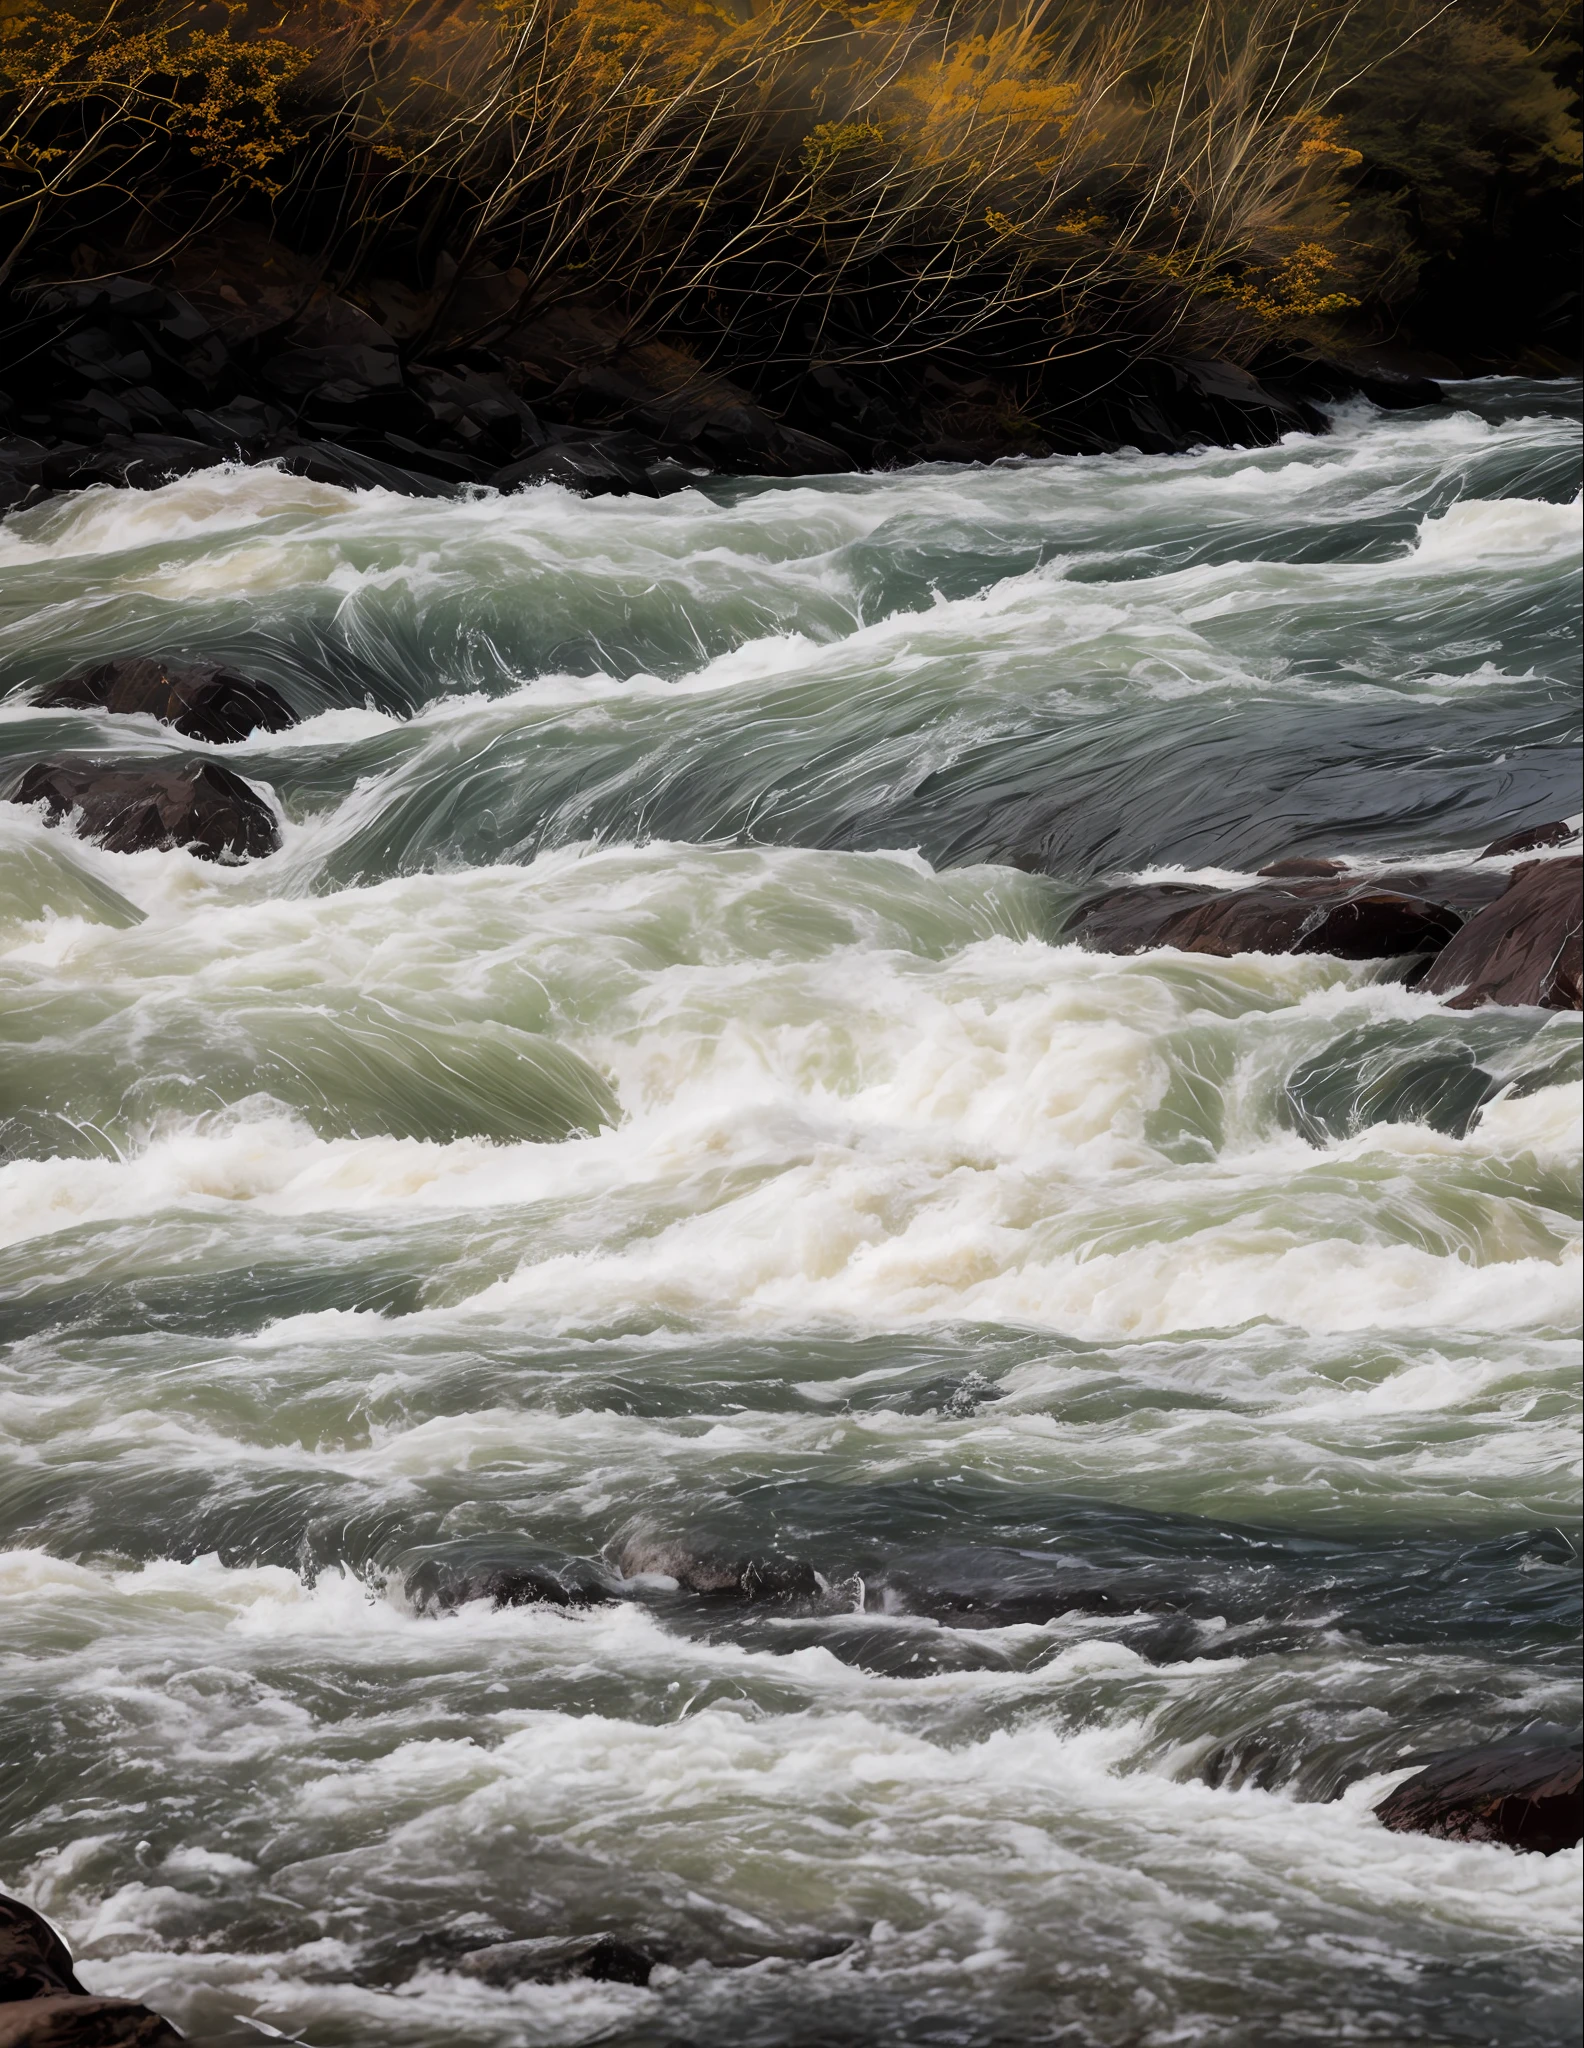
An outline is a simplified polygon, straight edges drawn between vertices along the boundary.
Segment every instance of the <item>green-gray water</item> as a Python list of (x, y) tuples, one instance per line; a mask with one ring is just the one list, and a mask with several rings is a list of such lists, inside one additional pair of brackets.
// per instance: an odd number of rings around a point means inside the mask
[[(1580, 1861), (1388, 1834), (1371, 1810), (1408, 1755), (1579, 1721), (1579, 1019), (1443, 1009), (1378, 969), (1329, 960), (1086, 955), (1056, 937), (1077, 889), (1103, 873), (1231, 871), (1297, 851), (1451, 859), (1515, 824), (1577, 812), (1577, 390), (1493, 379), (1422, 415), (1343, 408), (1334, 434), (1273, 449), (709, 487), (654, 504), (562, 495), (421, 504), (241, 470), (47, 504), (0, 530), (0, 664), (13, 685), (113, 652), (203, 653), (276, 682), (307, 723), (209, 751), (147, 721), (0, 709), (0, 774), (59, 751), (215, 755), (278, 795), (285, 845), (248, 867), (103, 852), (0, 804), (0, 1500), (6, 1887), (55, 1916), (93, 1986), (147, 1997), (202, 2042), (243, 2043), (253, 2019), (317, 2048), (1006, 2044), (1573, 2043)], [(486, 1942), (608, 1929), (668, 1958), (647, 1988), (585, 1982), (492, 1989), (454, 1966)], [(416, 1588), (479, 1562), (528, 1564), (617, 1595), (600, 1606), (426, 1609)], [(787, 1603), (687, 1592), (684, 1558), (805, 1559), (824, 1589)]]

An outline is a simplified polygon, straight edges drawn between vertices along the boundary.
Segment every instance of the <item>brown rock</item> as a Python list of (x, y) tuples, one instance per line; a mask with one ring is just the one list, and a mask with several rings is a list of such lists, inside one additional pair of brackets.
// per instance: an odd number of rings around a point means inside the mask
[(1128, 954), (1160, 946), (1223, 957), (1246, 953), (1327, 953), (1349, 959), (1389, 958), (1416, 952), (1437, 952), (1458, 929), (1459, 919), (1453, 911), (1434, 902), (1365, 884), (1339, 887), (1316, 881), (1287, 888), (1272, 886), (1222, 892), (1177, 885), (1147, 885), (1115, 891), (1080, 908), (1066, 931), (1094, 949)]
[(1345, 864), (1337, 860), (1308, 857), (1290, 857), (1269, 863), (1256, 871), (1260, 876), (1275, 878), (1313, 878), (1337, 876), (1345, 872)]
[(150, 715), (188, 736), (218, 745), (247, 738), (254, 730), (280, 731), (297, 723), (291, 707), (271, 687), (210, 663), (183, 664), (157, 659), (131, 658), (108, 661), (47, 687), (33, 700), (41, 708), (102, 709), (117, 715)]
[(39, 1997), (0, 2007), (0, 2048), (165, 2048), (165, 2044), (178, 2044), (182, 2037), (171, 2024), (143, 2004), (134, 2001), (83, 1994)]
[(275, 818), (262, 797), (239, 776), (213, 762), (119, 767), (80, 758), (35, 763), (10, 793), (11, 802), (47, 804), (51, 823), (75, 812), (80, 815), (79, 831), (113, 852), (186, 847), (202, 858), (257, 857), (274, 851), (280, 842)]
[(63, 1993), (87, 1995), (75, 1977), (70, 1950), (44, 1917), (18, 1900), (0, 1894), (0, 2012), (7, 2003)]
[(1584, 858), (1566, 856), (1517, 866), (1503, 895), (1475, 915), (1441, 953), (1418, 986), (1422, 992), (1444, 996), (1452, 1009), (1469, 1009), (1491, 1003), (1565, 1009), (1584, 1009), (1584, 957), (1581, 953), (1581, 874)]
[(1550, 1854), (1580, 1843), (1584, 1800), (1581, 1796), (1581, 1751), (1576, 1745), (1509, 1744), (1471, 1750), (1438, 1759), (1397, 1786), (1375, 1810), (1386, 1827), (1398, 1832), (1420, 1832), (1446, 1840), (1501, 1843), (1515, 1849)]
[(1500, 839), (1485, 848), (1479, 858), (1483, 860), (1514, 853), (1538, 850), (1566, 844), (1580, 837), (1579, 829), (1563, 821), (1554, 821), (1523, 829)]

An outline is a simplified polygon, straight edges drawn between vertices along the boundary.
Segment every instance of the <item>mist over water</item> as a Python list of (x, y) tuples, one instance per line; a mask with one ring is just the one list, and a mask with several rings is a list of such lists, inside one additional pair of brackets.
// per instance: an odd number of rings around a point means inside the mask
[[(1334, 434), (1264, 450), (1058, 460), (793, 482), (716, 481), (658, 503), (534, 493), (437, 505), (237, 469), (55, 501), (0, 528), (0, 665), (16, 685), (120, 652), (206, 655), (277, 684), (306, 722), (217, 749), (149, 721), (0, 705), (0, 778), (57, 752), (221, 759), (276, 796), (283, 849), (243, 867), (103, 851), (0, 803), (0, 1741), (8, 1755), (0, 1878), (61, 1924), (91, 1985), (147, 1998), (201, 2042), (257, 2041), (250, 2018), (318, 2048), (684, 2044), (1540, 2044), (1577, 2042), (1580, 1861), (1387, 1833), (1372, 1808), (1416, 1755), (1578, 1723), (1580, 1032), (1576, 1015), (1442, 1009), (1376, 962), (1083, 953), (1058, 933), (1096, 876), (1250, 869), (1297, 852), (1450, 860), (1515, 827), (1578, 812), (1578, 389), (1509, 379), (1456, 387), (1452, 410), (1339, 409)], [(647, 1988), (586, 1981), (493, 1988), (457, 1966), (489, 1942), (606, 1929), (666, 1959)], [(502, 1566), (545, 1572), (598, 1605), (437, 1604), (446, 1575)], [(705, 1589), (701, 1559), (811, 1567), (783, 1599)]]

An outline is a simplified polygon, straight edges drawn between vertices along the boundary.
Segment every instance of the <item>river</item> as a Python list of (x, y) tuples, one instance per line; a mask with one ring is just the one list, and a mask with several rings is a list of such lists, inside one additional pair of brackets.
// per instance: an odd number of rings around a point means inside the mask
[[(1524, 1010), (1447, 1011), (1377, 962), (1083, 953), (1058, 936), (1080, 889), (1109, 874), (1236, 876), (1292, 852), (1452, 859), (1516, 825), (1578, 811), (1578, 387), (1493, 378), (1429, 412), (1337, 408), (1334, 433), (1270, 448), (703, 486), (666, 499), (414, 501), (237, 469), (48, 502), (0, 532), (0, 665), (12, 685), (125, 651), (204, 654), (276, 683), (306, 722), (214, 752), (284, 808), (282, 850), (248, 865), (104, 852), (1, 804), (0, 1745), (11, 1757), (0, 1878), (57, 1919), (90, 1985), (148, 1999), (203, 2043), (258, 2041), (256, 2022), (316, 2048), (724, 2047), (1577, 2042), (1580, 1861), (1388, 1833), (1371, 1810), (1414, 1755), (1579, 1722), (1579, 1018)], [(649, 1982), (487, 1983), (459, 1964), (488, 1943), (603, 1929), (663, 1959)], [(34, 709), (0, 708), (0, 769), (72, 748), (158, 758), (206, 752), (151, 722)], [(596, 1603), (435, 1606), (448, 1574), (509, 1566), (552, 1574)]]

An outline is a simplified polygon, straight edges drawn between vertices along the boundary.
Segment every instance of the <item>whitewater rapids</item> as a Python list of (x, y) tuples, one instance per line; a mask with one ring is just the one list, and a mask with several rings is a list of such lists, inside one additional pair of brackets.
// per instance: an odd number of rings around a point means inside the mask
[[(435, 504), (239, 469), (47, 503), (0, 528), (0, 674), (19, 686), (122, 652), (205, 655), (277, 684), (305, 722), (228, 748), (185, 743), (155, 722), (0, 704), (0, 780), (46, 754), (213, 755), (272, 794), (283, 848), (247, 866), (104, 852), (0, 803), (0, 1662), (9, 1782), (0, 1881), (57, 1919), (92, 1986), (148, 1999), (203, 2043), (256, 2041), (252, 2021), (316, 2048), (1005, 2044), (1575, 2043), (1581, 1861), (1388, 1834), (1371, 1809), (1414, 1755), (1579, 1723), (1580, 1030), (1577, 1016), (1443, 1010), (1379, 962), (1084, 953), (1060, 929), (1096, 876), (1247, 876), (1284, 853), (1455, 861), (1508, 828), (1578, 813), (1578, 391), (1488, 379), (1423, 414), (1339, 407), (1333, 434), (1258, 451), (1089, 458), (779, 483), (721, 480), (657, 503), (533, 493)], [(664, 1956), (650, 1983), (486, 1985), (455, 1967), (469, 1947), (602, 1928)], [(612, 1589), (606, 1605), (427, 1611), (410, 1590), (418, 1563), (506, 1555)], [(682, 1553), (806, 1559), (822, 1597), (782, 1607), (691, 1595), (665, 1563)]]

